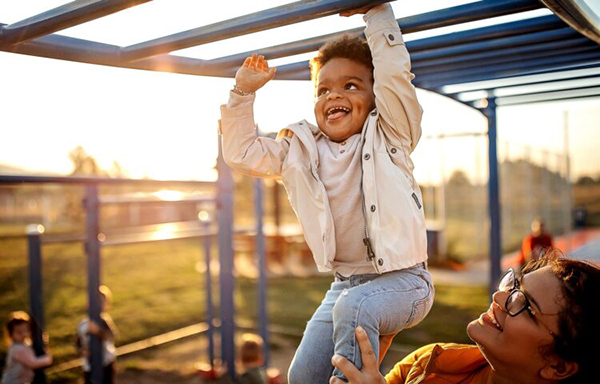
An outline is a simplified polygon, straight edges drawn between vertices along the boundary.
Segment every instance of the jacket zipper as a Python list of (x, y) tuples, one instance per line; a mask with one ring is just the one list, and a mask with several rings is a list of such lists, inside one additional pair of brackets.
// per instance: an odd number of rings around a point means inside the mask
[(371, 262), (378, 274), (380, 273), (379, 269), (376, 262), (376, 256), (373, 249), (370, 239), (368, 231), (367, 222), (367, 217), (366, 204), (363, 186), (364, 184), (364, 179), (363, 152), (364, 146), (366, 142), (366, 132), (365, 132), (361, 149), (361, 157), (360, 161), (361, 169), (360, 192), (361, 193), (362, 209), (364, 221), (364, 231), (365, 237), (363, 238), (363, 242), (367, 249), (367, 261)]
[[(310, 158), (310, 172), (312, 176), (318, 184), (321, 190), (321, 193), (326, 197), (324, 201), (326, 207), (326, 211), (331, 215), (331, 210), (327, 196), (326, 190), (324, 185), (318, 176), (318, 172), (316, 168), (320, 167), (319, 166), (319, 161), (318, 159)], [(300, 137), (300, 141), (304, 144), (305, 148), (309, 149), (309, 146), (301, 137), (295, 129), (291, 129), (292, 132)], [(330, 261), (326, 252), (324, 250), (323, 255), (324, 259), (323, 262), (325, 266)], [(313, 134), (312, 139), (313, 139), (310, 143), (313, 148), (318, 152), (316, 145), (316, 141)], [(322, 234), (322, 238), (325, 243), (325, 234)]]
[[(321, 193), (326, 197), (327, 197), (325, 186), (317, 175), (317, 171), (313, 166), (312, 162), (311, 161), (310, 172), (312, 176), (319, 185), (321, 189)], [(329, 202), (327, 198), (325, 200), (326, 210), (331, 213), (331, 209), (329, 206)], [(327, 259), (323, 261), (329, 261), (329, 259), (326, 253), (324, 251), (324, 257)], [(323, 234), (323, 241), (325, 241), (325, 234)], [(334, 257), (335, 259), (335, 254)]]

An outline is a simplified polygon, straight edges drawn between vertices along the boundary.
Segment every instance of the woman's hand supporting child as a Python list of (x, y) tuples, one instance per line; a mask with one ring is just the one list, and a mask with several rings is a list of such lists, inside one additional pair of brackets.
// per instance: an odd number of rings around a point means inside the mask
[(253, 56), (246, 58), (242, 66), (240, 67), (235, 76), (237, 90), (242, 91), (240, 92), (250, 94), (255, 92), (266, 84), (266, 83), (274, 78), (276, 72), (276, 68), (269, 68), (267, 61), (262, 55), (253, 54)]

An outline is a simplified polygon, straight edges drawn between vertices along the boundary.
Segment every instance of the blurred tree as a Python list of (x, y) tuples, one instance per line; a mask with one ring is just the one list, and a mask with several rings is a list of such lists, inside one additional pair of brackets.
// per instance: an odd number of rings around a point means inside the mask
[[(95, 158), (86, 152), (86, 151), (82, 146), (78, 146), (68, 153), (68, 155), (73, 165), (72, 176), (106, 176), (107, 172), (103, 171), (98, 164)], [(80, 186), (76, 186), (66, 185), (64, 194), (67, 201), (65, 208), (65, 215), (77, 228), (83, 224), (84, 216), (84, 212), (82, 204), (83, 192)]]
[(69, 158), (73, 165), (73, 170), (70, 175), (84, 176), (102, 176), (106, 175), (106, 172), (102, 171), (100, 167), (99, 167), (95, 158), (88, 154), (82, 146), (78, 146), (69, 153)]
[(449, 179), (448, 182), (449, 186), (455, 186), (459, 187), (464, 186), (471, 186), (471, 183), (469, 179), (464, 170), (458, 169), (456, 169), (452, 174)]
[(578, 185), (592, 185), (598, 183), (600, 183), (600, 177), (598, 180), (594, 180), (591, 176), (586, 176), (588, 175), (579, 177), (576, 183)]
[(110, 176), (110, 177), (117, 178), (123, 178), (128, 177), (128, 174), (126, 170), (121, 165), (118, 161), (114, 160), (113, 161), (112, 166), (110, 171), (108, 172)]

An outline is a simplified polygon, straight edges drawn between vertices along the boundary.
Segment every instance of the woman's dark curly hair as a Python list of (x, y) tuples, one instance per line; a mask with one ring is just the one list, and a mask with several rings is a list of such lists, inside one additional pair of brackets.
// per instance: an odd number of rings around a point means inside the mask
[(362, 36), (355, 34), (344, 34), (324, 44), (319, 50), (317, 56), (310, 61), (311, 78), (316, 84), (316, 80), (321, 69), (329, 60), (336, 58), (345, 58), (354, 61), (367, 67), (372, 73), (374, 68), (372, 61), (372, 57), (371, 52), (366, 40)]
[(542, 353), (547, 354), (553, 353), (565, 361), (578, 363), (578, 373), (562, 381), (566, 383), (591, 383), (597, 381), (597, 350), (600, 343), (600, 326), (598, 322), (600, 315), (600, 267), (590, 262), (566, 258), (557, 250), (550, 250), (538, 260), (528, 263), (523, 269), (524, 274), (549, 265), (552, 272), (561, 282), (564, 301), (564, 307), (558, 318), (559, 333), (552, 345), (542, 348)]

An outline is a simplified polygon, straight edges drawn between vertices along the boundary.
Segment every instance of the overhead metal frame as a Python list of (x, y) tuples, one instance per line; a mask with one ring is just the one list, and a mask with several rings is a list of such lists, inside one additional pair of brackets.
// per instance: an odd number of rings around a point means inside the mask
[[(5, 51), (58, 59), (129, 68), (207, 76), (232, 77), (249, 52), (205, 60), (169, 54), (173, 51), (335, 14), (362, 6), (386, 2), (386, 0), (330, 0), (300, 1), (124, 47), (64, 36), (54, 32), (145, 3), (150, 0), (78, 0), (8, 25), (0, 23), (0, 50)], [(543, 0), (545, 4), (561, 17), (550, 15), (526, 19), (411, 41), (406, 44), (412, 56), (415, 85), (443, 94), (441, 86), (555, 71), (586, 66), (598, 66), (600, 59), (598, 17), (589, 11), (583, 0)], [(406, 34), (539, 9), (544, 5), (536, 0), (486, 0), (398, 19), (398, 23)], [(362, 33), (361, 27), (340, 32), (258, 49), (269, 60), (317, 50), (324, 42), (341, 33)], [(306, 80), (309, 76), (307, 61), (279, 66), (277, 79)]]
[[(463, 5), (398, 19), (398, 23), (405, 34), (534, 10), (546, 6), (555, 14), (499, 24), (407, 42), (407, 47), (411, 53), (416, 86), (436, 92), (478, 109), (488, 118), (489, 159), (490, 175), (489, 184), (491, 285), (498, 279), (500, 271), (500, 213), (496, 132), (496, 106), (600, 96), (600, 86), (577, 83), (549, 91), (544, 85), (571, 79), (600, 79), (600, 20), (583, 0), (485, 0)], [(0, 51), (118, 67), (206, 76), (233, 77), (237, 68), (250, 51), (209, 60), (172, 55), (173, 51), (326, 16), (385, 1), (359, 0), (324, 0), (300, 1), (125, 47), (63, 36), (54, 32), (104, 16), (147, 1), (128, 1), (78, 0), (10, 25), (0, 24)], [(362, 33), (362, 28), (340, 32), (258, 49), (269, 60), (317, 50), (323, 43), (341, 33)], [(277, 80), (305, 80), (309, 78), (308, 61), (278, 66)], [(485, 100), (467, 100), (462, 95), (477, 91), (485, 92)], [(519, 86), (541, 86), (539, 92), (533, 88), (525, 92)], [(232, 340), (228, 339), (226, 349), (232, 349)], [(225, 276), (226, 280), (231, 284), (231, 276)]]

